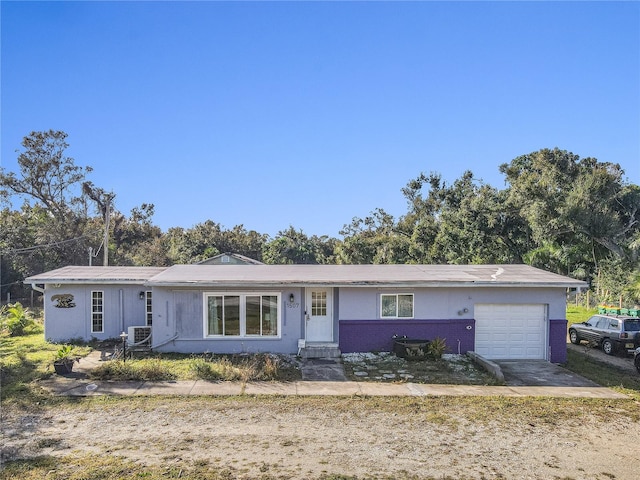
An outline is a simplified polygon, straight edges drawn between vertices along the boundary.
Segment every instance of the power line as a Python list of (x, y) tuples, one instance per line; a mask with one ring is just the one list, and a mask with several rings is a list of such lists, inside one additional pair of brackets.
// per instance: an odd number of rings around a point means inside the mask
[(22, 253), (31, 251), (36, 250), (42, 248), (47, 248), (61, 245), (77, 241), (87, 237), (87, 234), (82, 236), (62, 241), (28, 247), (24, 248), (1, 251), (0, 255), (11, 253)]

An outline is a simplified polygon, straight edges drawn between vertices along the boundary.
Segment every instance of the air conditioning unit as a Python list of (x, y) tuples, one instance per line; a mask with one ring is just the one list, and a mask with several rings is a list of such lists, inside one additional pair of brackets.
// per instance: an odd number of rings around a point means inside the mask
[(152, 327), (148, 326), (133, 326), (128, 328), (128, 332), (127, 343), (130, 346), (151, 346), (151, 337)]

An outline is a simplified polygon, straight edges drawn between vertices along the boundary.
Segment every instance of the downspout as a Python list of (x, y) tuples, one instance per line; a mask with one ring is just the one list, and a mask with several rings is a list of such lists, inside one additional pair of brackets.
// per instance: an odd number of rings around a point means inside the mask
[(123, 290), (119, 288), (119, 301), (120, 315), (121, 331), (125, 333), (124, 318), (124, 301)]

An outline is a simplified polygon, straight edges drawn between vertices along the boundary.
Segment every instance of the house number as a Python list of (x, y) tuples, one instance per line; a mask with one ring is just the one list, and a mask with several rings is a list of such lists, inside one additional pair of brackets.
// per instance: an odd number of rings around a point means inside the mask
[(288, 303), (286, 304), (287, 308), (299, 308), (300, 304), (298, 303)]

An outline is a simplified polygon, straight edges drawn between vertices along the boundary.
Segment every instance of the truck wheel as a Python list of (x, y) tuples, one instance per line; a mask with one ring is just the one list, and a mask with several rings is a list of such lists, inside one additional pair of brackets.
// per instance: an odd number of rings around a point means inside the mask
[(577, 330), (570, 330), (569, 333), (569, 337), (572, 344), (579, 344), (580, 342), (580, 340), (576, 331)]
[(606, 355), (612, 355), (616, 352), (613, 351), (615, 350), (613, 342), (609, 339), (604, 339), (602, 342), (602, 349)]

